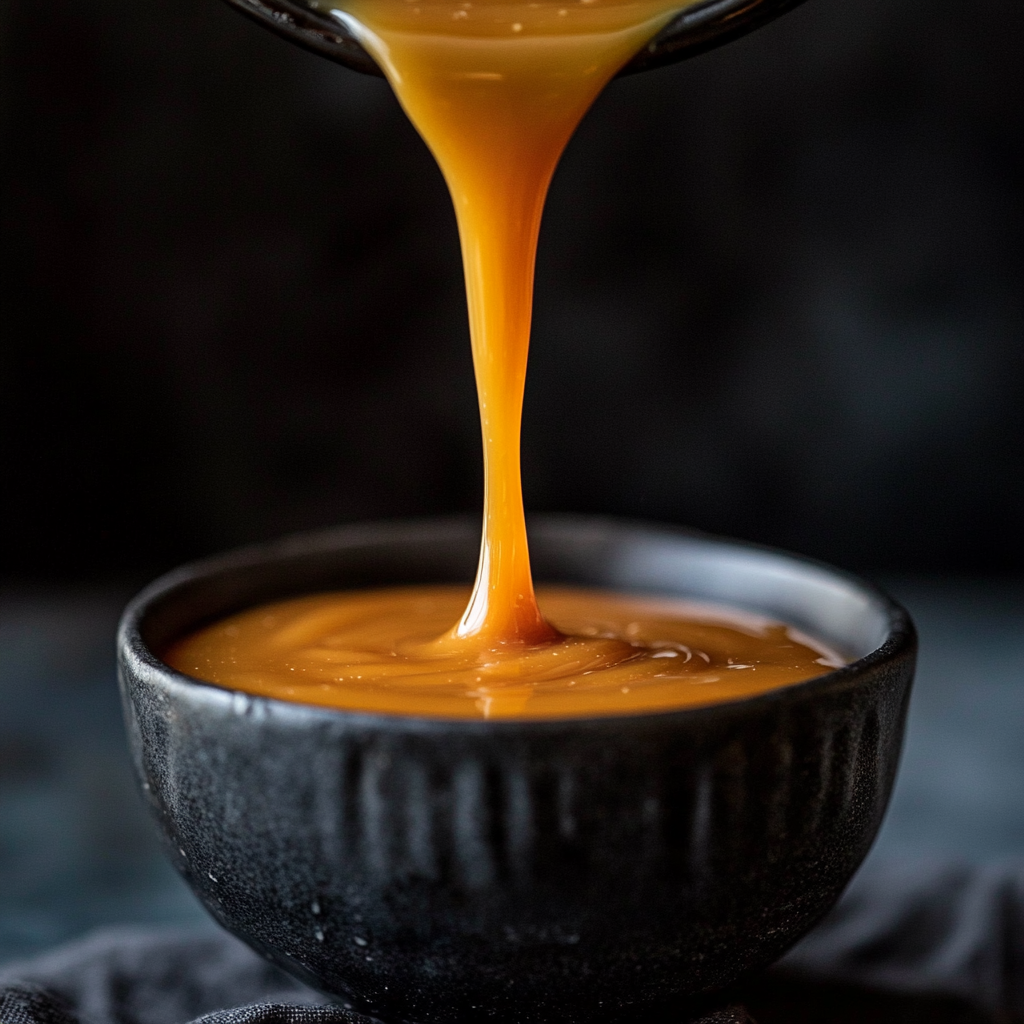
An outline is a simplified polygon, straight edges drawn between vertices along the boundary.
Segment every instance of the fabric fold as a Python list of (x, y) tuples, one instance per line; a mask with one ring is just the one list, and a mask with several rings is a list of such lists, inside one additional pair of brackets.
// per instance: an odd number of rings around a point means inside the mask
[[(1010, 1024), (1024, 1021), (1024, 863), (984, 866), (894, 861), (867, 864), (832, 913), (766, 976), (767, 987), (749, 989), (751, 1012), (771, 1023), (775, 1018), (762, 1009), (773, 979), (784, 982), (789, 1000), (802, 982), (818, 993), (832, 985), (836, 993), (886, 993), (930, 1002), (951, 1000), (979, 1015), (968, 1018)], [(104, 930), (30, 960), (0, 968), (0, 1024), (376, 1024), (375, 1020), (309, 989), (269, 963), (231, 935), (210, 928), (187, 931), (117, 928)], [(689, 1024), (743, 1024), (751, 1019), (738, 1005), (729, 1005), (697, 1015)], [(815, 1024), (828, 1024), (828, 1013), (815, 1017)], [(742, 987), (734, 996), (737, 1003), (745, 1000)], [(850, 1019), (837, 1007), (836, 1021)]]

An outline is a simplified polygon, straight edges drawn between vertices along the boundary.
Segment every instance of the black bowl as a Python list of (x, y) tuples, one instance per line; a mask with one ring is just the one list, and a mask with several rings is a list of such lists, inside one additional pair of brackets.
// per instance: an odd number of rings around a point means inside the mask
[(896, 772), (916, 651), (914, 630), (906, 612), (869, 585), (821, 564), (765, 549), (669, 529), (576, 518), (544, 518), (531, 523), (532, 559), (537, 580), (699, 598), (754, 609), (799, 626), (855, 658), (847, 667), (764, 695), (699, 709), (611, 718), (488, 722), (350, 713), (245, 695), (196, 681), (169, 668), (158, 655), (182, 633), (256, 603), (324, 589), (472, 579), (479, 535), (474, 523), (450, 521), (345, 528), (242, 551), (177, 571), (152, 585), (127, 608), (119, 633), (120, 678), (135, 767), (176, 866), (217, 921), (295, 976), (389, 1022), (570, 1022), (635, 1020), (721, 987), (777, 958), (826, 912), (863, 859), (879, 827)]

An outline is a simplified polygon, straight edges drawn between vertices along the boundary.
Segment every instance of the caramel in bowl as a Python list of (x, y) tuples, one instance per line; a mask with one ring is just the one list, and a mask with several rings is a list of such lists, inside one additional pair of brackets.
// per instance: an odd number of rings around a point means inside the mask
[(916, 653), (914, 630), (905, 611), (866, 582), (814, 562), (771, 550), (670, 529), (587, 518), (551, 517), (531, 521), (531, 557), (540, 586), (589, 587), (730, 606), (787, 623), (843, 653), (850, 662), (812, 679), (745, 698), (688, 709), (585, 717), (480, 719), (347, 711), (247, 694), (193, 679), (167, 666), (160, 654), (193, 631), (249, 607), (311, 593), (430, 584), (469, 584), (475, 567), (479, 528), (462, 520), (349, 527), (237, 552), (177, 571), (153, 584), (127, 608), (119, 634), (120, 677), (136, 772), (174, 863), (215, 918), (250, 945), (306, 982), (388, 1022), (611, 1022), (678, 1010), (690, 997), (715, 990), (776, 959), (827, 911), (862, 860), (877, 831), (894, 781)]

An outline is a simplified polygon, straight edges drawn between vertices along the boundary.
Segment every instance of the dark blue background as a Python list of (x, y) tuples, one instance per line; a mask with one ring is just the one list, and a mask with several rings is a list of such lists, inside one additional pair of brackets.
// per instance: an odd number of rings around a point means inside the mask
[[(626, 513), (777, 544), (858, 569), (1024, 573), (1024, 385), (1020, 43), (1024, 7), (1015, 0), (813, 0), (760, 32), (686, 64), (614, 83), (583, 123), (555, 179), (543, 230), (525, 426), (525, 490), (533, 510)], [(23, 579), (149, 574), (191, 556), (286, 532), (349, 520), (474, 509), (480, 504), (479, 444), (455, 223), (439, 172), (384, 85), (292, 48), (213, 0), (7, 0), (0, 8), (0, 215), (5, 243), (0, 248), (0, 453), (9, 537), (0, 554), (0, 573)]]

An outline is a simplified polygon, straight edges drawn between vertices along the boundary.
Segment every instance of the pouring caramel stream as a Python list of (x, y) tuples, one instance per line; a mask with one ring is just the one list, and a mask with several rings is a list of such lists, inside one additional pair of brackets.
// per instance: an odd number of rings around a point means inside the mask
[(670, 0), (344, 0), (332, 14), (347, 25), (384, 70), (402, 105), (438, 161), (453, 199), (460, 232), (482, 432), (485, 478), (483, 533), (476, 581), (470, 593), (455, 586), (311, 596), (243, 612), (179, 642), (165, 655), (170, 665), (199, 678), (258, 694), (356, 710), (451, 717), (555, 717), (635, 713), (735, 699), (817, 675), (843, 662), (838, 655), (787, 626), (735, 611), (583, 591), (548, 590), (538, 605), (530, 570), (520, 475), (520, 429), (531, 321), (535, 256), (544, 200), (559, 157), (581, 118), (610, 78), (686, 4)]
[(543, 206), (550, 181), (563, 149), (580, 120), (611, 77), (685, 5), (676, 0), (497, 0), (347, 0), (340, 16), (384, 70), (405, 111), (431, 149), (447, 181), (456, 212), (462, 248), (484, 451), (484, 524), (478, 575), (469, 603), (449, 638), (481, 647), (552, 642), (558, 636), (538, 610), (532, 583), (523, 508), (520, 468), (520, 429), (531, 321), (535, 256)]

